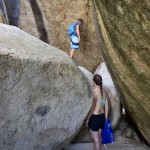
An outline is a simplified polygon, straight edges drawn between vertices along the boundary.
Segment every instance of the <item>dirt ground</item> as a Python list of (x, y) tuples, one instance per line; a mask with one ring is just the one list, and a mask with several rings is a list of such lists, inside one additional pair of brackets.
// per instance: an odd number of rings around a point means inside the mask
[[(128, 138), (123, 138), (120, 136), (121, 137), (116, 137), (118, 138), (114, 140), (116, 141), (112, 144), (108, 144), (106, 145), (107, 149), (108, 150), (150, 150), (150, 147), (142, 143), (135, 140), (127, 139)], [(93, 143), (79, 143), (75, 144), (71, 144), (64, 148), (66, 149), (63, 150), (94, 150), (94, 146)], [(102, 149), (100, 150), (106, 150), (102, 144)]]

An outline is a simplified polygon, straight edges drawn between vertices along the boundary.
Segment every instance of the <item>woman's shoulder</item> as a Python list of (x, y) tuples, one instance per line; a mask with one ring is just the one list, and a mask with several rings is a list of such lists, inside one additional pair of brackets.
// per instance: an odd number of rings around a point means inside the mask
[(100, 88), (99, 86), (94, 86), (93, 90), (95, 91), (93, 92), (97, 92), (101, 89)]
[(94, 89), (100, 89), (100, 86), (96, 85), (95, 84)]
[(100, 88), (99, 86), (95, 86), (94, 89), (94, 95), (98, 97), (101, 97)]

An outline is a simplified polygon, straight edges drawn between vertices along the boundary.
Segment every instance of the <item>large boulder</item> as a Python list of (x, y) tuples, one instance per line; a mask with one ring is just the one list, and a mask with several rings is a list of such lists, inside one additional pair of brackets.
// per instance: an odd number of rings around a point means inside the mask
[(66, 53), (47, 44), (21, 30), (15, 27), (2, 24), (0, 24), (0, 90), (0, 150), (57, 150), (61, 149), (72, 140), (79, 130), (91, 106), (92, 98), (92, 89), (87, 79), (83, 77), (77, 66), (73, 62)]
[(122, 97), (121, 101), (128, 113), (132, 118), (134, 122), (146, 140), (150, 145), (150, 79), (149, 81), (150, 73), (150, 36), (149, 32), (150, 27), (149, 18), (149, 9), (150, 5), (149, 1), (145, 0), (136, 2), (138, 1), (122, 0), (123, 1), (118, 0), (110, 1), (106, 2), (101, 0), (94, 0), (94, 18), (98, 37), (100, 45), (104, 58), (112, 77), (115, 84), (118, 90), (117, 90), (121, 98)]
[(39, 34), (38, 30), (34, 14), (32, 10), (32, 8), (29, 1), (25, 0), (22, 0), (20, 6), (21, 9), (20, 14), (20, 20), (19, 20), (21, 25), (21, 29), (29, 33), (34, 36), (39, 38), (40, 36), (40, 32)]
[(90, 71), (85, 68), (81, 66), (78, 66), (80, 70), (88, 79), (91, 85), (93, 86), (93, 75)]

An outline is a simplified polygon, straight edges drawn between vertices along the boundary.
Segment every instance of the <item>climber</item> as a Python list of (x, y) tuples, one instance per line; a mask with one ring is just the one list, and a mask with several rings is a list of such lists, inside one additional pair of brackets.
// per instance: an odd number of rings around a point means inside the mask
[(73, 58), (75, 51), (75, 50), (79, 49), (80, 35), (80, 25), (82, 24), (83, 20), (81, 19), (79, 19), (75, 22), (70, 23), (67, 29), (68, 34), (70, 37), (70, 42), (71, 40), (70, 45), (70, 49), (71, 47), (70, 54), (70, 58)]

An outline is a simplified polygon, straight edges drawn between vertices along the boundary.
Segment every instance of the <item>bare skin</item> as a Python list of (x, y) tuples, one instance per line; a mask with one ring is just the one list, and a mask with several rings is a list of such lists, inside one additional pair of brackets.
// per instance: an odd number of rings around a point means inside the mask
[(73, 58), (75, 51), (75, 49), (71, 49), (70, 52), (70, 58)]
[[(106, 99), (106, 93), (103, 89), (103, 97), (104, 97), (106, 101), (105, 108), (103, 108), (102, 103), (97, 103), (98, 98), (99, 99), (102, 99), (101, 92), (100, 93), (100, 88), (99, 86), (95, 84), (95, 81), (94, 84), (94, 90), (93, 88), (94, 94), (93, 103), (90, 111), (87, 117), (86, 122), (85, 121), (87, 128), (88, 126), (89, 118), (90, 118), (92, 114), (96, 114), (96, 115), (100, 114), (105, 113), (105, 116), (107, 120), (108, 112), (108, 103)], [(101, 140), (100, 138), (101, 132), (103, 130), (99, 129), (100, 130), (95, 132), (90, 129), (90, 133), (92, 138), (94, 142), (94, 150), (101, 150)]]

